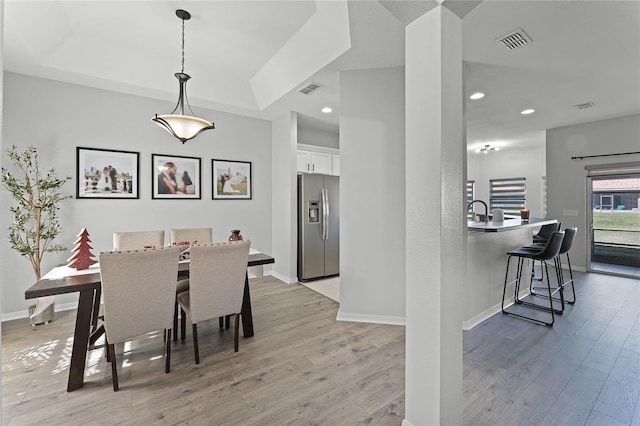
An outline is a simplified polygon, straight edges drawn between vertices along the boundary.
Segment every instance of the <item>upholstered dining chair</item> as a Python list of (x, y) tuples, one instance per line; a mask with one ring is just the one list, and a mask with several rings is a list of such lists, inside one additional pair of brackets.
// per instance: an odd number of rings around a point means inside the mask
[[(115, 232), (112, 235), (114, 251), (137, 250), (141, 250), (147, 247), (164, 247), (164, 230), (156, 231)], [(104, 316), (99, 314), (102, 298), (99, 290), (94, 302), (92, 323), (94, 332), (98, 330), (98, 332), (92, 334), (92, 338), (90, 342), (90, 347), (93, 348), (93, 345), (102, 334), (102, 330), (103, 326), (98, 327), (98, 320), (104, 320)]]
[(167, 374), (170, 370), (171, 329), (173, 324), (172, 309), (175, 303), (175, 292), (179, 253), (179, 247), (168, 247), (154, 249), (119, 252), (102, 252), (99, 256), (102, 290), (104, 301), (104, 325), (106, 337), (107, 359), (111, 363), (114, 392), (119, 390), (115, 349), (115, 344), (124, 342), (154, 331), (167, 330), (165, 354), (166, 361), (165, 370)]
[(190, 256), (190, 277), (189, 290), (178, 294), (177, 299), (182, 311), (182, 328), (185, 329), (186, 317), (191, 318), (195, 363), (200, 364), (197, 325), (203, 321), (221, 317), (235, 315), (234, 344), (234, 350), (238, 352), (240, 314), (242, 305), (250, 244), (249, 240), (217, 244), (192, 246)]
[[(213, 241), (213, 231), (212, 227), (206, 227), (202, 228), (189, 228), (171, 229), (169, 230), (170, 238), (170, 244), (179, 246), (187, 242), (189, 246), (192, 244), (211, 244)], [(176, 294), (189, 290), (189, 278), (179, 280), (177, 284)], [(174, 315), (174, 340), (177, 340), (178, 312), (177, 300)]]
[(170, 242), (173, 246), (174, 243), (177, 244), (181, 242), (185, 242), (194, 243), (194, 241), (198, 244), (211, 244), (213, 241), (213, 231), (212, 227), (206, 227), (204, 228), (192, 228), (174, 229), (170, 229)]
[(164, 246), (165, 232), (164, 230), (156, 230), (152, 231), (120, 232), (113, 232), (113, 251), (134, 250), (138, 250), (146, 248), (156, 247), (158, 248)]

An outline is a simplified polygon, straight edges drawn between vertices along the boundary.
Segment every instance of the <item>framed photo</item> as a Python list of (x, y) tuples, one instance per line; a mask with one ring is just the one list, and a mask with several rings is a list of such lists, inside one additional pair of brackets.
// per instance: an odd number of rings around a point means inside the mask
[(76, 178), (76, 198), (102, 198), (125, 199), (139, 199), (139, 193), (139, 153), (126, 151), (77, 147), (76, 154), (77, 173)]
[(222, 160), (212, 159), (212, 199), (252, 199), (251, 162), (235, 161)]
[(152, 199), (201, 199), (201, 158), (168, 155), (152, 154)]

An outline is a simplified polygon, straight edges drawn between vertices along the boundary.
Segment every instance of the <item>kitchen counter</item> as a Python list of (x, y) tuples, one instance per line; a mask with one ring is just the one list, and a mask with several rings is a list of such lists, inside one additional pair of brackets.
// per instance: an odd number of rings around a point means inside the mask
[(486, 223), (482, 221), (467, 221), (468, 231), (493, 232), (498, 232), (530, 227), (539, 227), (546, 224), (556, 223), (558, 221), (554, 219), (531, 218), (527, 222), (519, 218), (505, 218), (505, 220), (501, 222), (496, 222), (490, 221)]

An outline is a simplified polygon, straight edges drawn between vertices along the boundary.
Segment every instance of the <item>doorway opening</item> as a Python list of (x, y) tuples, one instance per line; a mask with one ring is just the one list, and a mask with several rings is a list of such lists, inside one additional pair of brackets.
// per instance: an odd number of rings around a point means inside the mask
[(600, 272), (619, 275), (640, 277), (640, 172), (636, 173), (619, 174), (613, 164), (609, 168), (602, 166), (596, 170), (589, 170), (588, 187), (588, 197), (591, 206), (589, 210), (588, 221), (590, 232), (590, 259), (589, 271)]

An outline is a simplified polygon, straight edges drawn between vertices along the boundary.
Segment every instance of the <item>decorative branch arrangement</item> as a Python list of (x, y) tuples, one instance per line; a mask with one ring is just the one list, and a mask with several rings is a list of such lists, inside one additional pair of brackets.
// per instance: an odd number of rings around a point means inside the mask
[(7, 152), (9, 159), (24, 177), (16, 176), (2, 166), (1, 177), (2, 186), (11, 193), (14, 200), (18, 203), (18, 207), (9, 207), (13, 217), (13, 221), (9, 228), (9, 240), (11, 247), (29, 260), (38, 281), (41, 277), (40, 265), (45, 252), (57, 252), (67, 250), (62, 246), (52, 242), (60, 234), (61, 230), (57, 215), (60, 202), (71, 197), (71, 195), (61, 195), (61, 187), (72, 177), (59, 178), (55, 176), (55, 169), (50, 169), (46, 174), (42, 171), (36, 148), (31, 145), (22, 152), (18, 151), (16, 146), (12, 146)]

